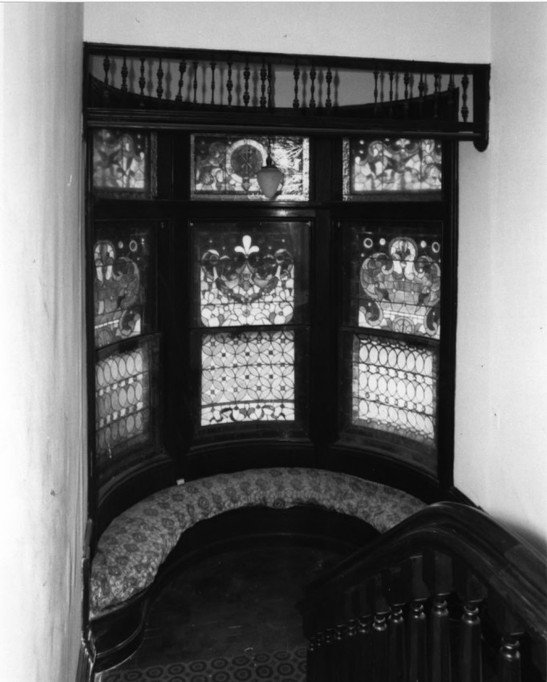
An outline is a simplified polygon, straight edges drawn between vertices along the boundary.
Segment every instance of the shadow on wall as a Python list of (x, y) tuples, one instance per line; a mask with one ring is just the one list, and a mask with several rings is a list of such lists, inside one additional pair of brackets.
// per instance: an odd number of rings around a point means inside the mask
[[(536, 551), (541, 554), (546, 563), (546, 574), (547, 572), (547, 539), (539, 535), (532, 530), (514, 522), (504, 519), (499, 519), (497, 520), (511, 532), (519, 536), (526, 542), (533, 546)], [(547, 519), (545, 519), (545, 525), (547, 525)]]

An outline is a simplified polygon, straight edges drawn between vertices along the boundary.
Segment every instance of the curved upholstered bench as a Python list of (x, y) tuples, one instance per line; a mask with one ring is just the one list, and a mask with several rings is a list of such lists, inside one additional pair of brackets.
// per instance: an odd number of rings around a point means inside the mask
[(384, 532), (424, 507), (425, 503), (399, 490), (344, 474), (305, 468), (271, 468), (216, 475), (161, 490), (136, 504), (112, 521), (99, 540), (91, 571), (90, 602), (90, 616), (92, 620), (118, 609), (153, 583), (161, 565), (179, 541), (183, 533), (195, 524), (226, 512), (245, 507), (260, 506), (283, 509), (301, 505), (315, 505), (364, 520), (379, 532)]

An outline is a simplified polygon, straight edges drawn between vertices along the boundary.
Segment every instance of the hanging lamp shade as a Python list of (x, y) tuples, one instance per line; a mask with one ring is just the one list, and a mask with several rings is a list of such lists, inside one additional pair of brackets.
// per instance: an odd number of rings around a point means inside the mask
[(273, 163), (269, 153), (266, 160), (266, 165), (261, 168), (257, 173), (257, 180), (262, 192), (267, 198), (272, 199), (277, 193), (284, 178), (282, 171), (277, 168)]

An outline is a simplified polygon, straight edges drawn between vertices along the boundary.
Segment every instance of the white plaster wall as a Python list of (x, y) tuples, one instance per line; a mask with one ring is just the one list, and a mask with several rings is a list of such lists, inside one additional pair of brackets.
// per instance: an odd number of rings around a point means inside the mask
[(480, 156), (468, 149), (462, 152), (459, 277), (460, 297), (458, 334), (455, 484), (470, 498), (545, 549), (547, 545), (547, 347), (547, 165), (544, 160), (547, 150), (547, 94), (541, 84), (547, 82), (547, 5), (543, 3), (494, 3), (492, 7), (492, 64), (491, 141), (488, 151)]
[(85, 6), (84, 39), (89, 42), (99, 42), (157, 46), (205, 48), (368, 57), (379, 57), (424, 60), (488, 62), (490, 56), (489, 3), (421, 2), (190, 2), (87, 2)]
[(0, 340), (0, 446), (0, 605), (0, 679), (7, 682), (64, 682), (75, 679), (81, 630), (81, 562), (85, 513), (84, 437), (86, 432), (83, 384), (83, 281), (80, 171), (81, 163), (81, 81), (83, 9), (75, 4), (17, 3), (0, 5), (0, 227), (2, 239), (0, 254), (0, 309), (2, 317)]

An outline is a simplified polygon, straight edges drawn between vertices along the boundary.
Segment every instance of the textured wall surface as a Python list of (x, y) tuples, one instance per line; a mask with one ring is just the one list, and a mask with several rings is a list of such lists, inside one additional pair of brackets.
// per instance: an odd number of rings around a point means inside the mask
[(543, 551), (547, 544), (547, 450), (547, 269), (543, 261), (547, 248), (547, 166), (541, 161), (547, 148), (547, 94), (538, 85), (547, 79), (547, 5), (543, 3), (494, 3), (492, 9), (492, 62), (491, 139), (488, 151), (481, 155), (465, 144), (461, 157), (459, 286), (460, 292), (457, 372), (457, 406), (455, 484), (477, 503), (534, 542)]
[(85, 513), (84, 447), (86, 430), (83, 385), (83, 291), (81, 201), (81, 46), (84, 15), (80, 5), (15, 3), (1, 6), (0, 116), (2, 151), (0, 158), (0, 218), (2, 241), (0, 256), (0, 309), (3, 317), (0, 339), (0, 375), (2, 382), (0, 418), (0, 494), (0, 600), (3, 616), (0, 625), (0, 679), (12, 682), (64, 682), (75, 679), (81, 628), (81, 562)]
[(488, 62), (490, 57), (490, 9), (488, 3), (465, 3), (465, 9), (457, 2), (438, 3), (404, 2), (181, 2), (159, 3), (149, 2), (129, 3), (109, 2), (107, 6), (103, 3), (85, 3), (85, 41), (129, 44), (315, 54), (424, 60)]

